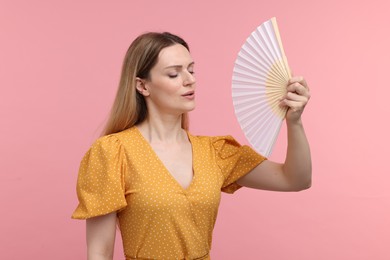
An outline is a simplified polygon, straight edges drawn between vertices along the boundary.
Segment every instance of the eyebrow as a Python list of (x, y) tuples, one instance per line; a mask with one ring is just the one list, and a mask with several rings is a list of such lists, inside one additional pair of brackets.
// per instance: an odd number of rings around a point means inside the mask
[[(183, 68), (183, 65), (171, 65), (166, 67), (163, 69), (176, 68)], [(193, 65), (194, 65), (195, 62), (194, 61), (192, 62), (187, 66), (189, 67)]]

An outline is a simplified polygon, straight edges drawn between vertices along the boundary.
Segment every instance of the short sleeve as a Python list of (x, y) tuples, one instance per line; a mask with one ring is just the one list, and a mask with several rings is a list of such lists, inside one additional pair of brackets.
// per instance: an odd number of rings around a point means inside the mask
[(240, 145), (233, 137), (229, 136), (223, 136), (221, 137), (214, 137), (212, 140), (212, 144), (215, 150), (215, 156), (216, 162), (220, 169), (224, 178), (224, 182), (221, 189), (224, 192), (229, 193), (233, 193), (242, 187), (236, 183), (237, 180), (248, 173), (263, 161), (267, 159), (259, 154), (250, 147), (246, 145)]
[(124, 180), (127, 168), (125, 151), (120, 142), (115, 136), (110, 135), (99, 138), (90, 148), (81, 161), (78, 175), (77, 186), (77, 194), (79, 203), (71, 218), (80, 219), (85, 219), (110, 213), (124, 208), (127, 204), (125, 197), (125, 189)]

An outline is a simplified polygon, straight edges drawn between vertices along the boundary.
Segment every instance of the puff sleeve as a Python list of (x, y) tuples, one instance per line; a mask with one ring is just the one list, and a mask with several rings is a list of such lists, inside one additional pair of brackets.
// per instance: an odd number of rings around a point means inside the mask
[(246, 145), (240, 145), (233, 137), (229, 136), (223, 136), (221, 137), (216, 137), (212, 138), (212, 144), (214, 148), (215, 152), (215, 156), (216, 162), (220, 169), (222, 173), (224, 180), (221, 190), (227, 193), (233, 193), (240, 188), (242, 187), (236, 183), (237, 180), (248, 173), (263, 161), (267, 159), (259, 154), (250, 147)]
[(78, 175), (77, 186), (77, 194), (79, 203), (71, 218), (76, 219), (85, 219), (110, 213), (124, 208), (127, 204), (125, 197), (125, 184), (124, 180), (127, 169), (126, 164), (126, 157), (124, 149), (119, 140), (115, 136), (109, 135), (100, 138), (92, 145), (81, 161)]

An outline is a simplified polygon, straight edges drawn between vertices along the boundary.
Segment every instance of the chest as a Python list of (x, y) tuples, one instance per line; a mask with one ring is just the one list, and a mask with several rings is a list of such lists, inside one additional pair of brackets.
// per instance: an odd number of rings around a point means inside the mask
[(167, 192), (187, 195), (201, 194), (215, 198), (219, 193), (224, 180), (221, 170), (216, 163), (212, 149), (200, 145), (195, 142), (187, 146), (180, 149), (173, 147), (166, 149), (166, 147), (148, 146), (141, 143), (136, 145), (131, 148), (126, 149), (127, 159), (128, 174), (125, 175), (125, 189), (127, 194), (133, 194), (146, 193), (163, 195)]
[(161, 147), (152, 145), (151, 148), (153, 149), (154, 155), (156, 163), (160, 164), (162, 174), (167, 174), (171, 176), (177, 183), (185, 189), (189, 187), (192, 181), (193, 177), (193, 157), (192, 148), (190, 144), (189, 145), (179, 146), (165, 146)]
[(152, 146), (147, 145), (145, 142), (134, 142), (126, 148), (126, 160), (127, 174), (125, 174), (124, 183), (125, 194), (129, 204), (129, 210), (137, 208), (141, 211), (150, 210), (148, 211), (159, 212), (169, 209), (173, 212), (177, 212), (182, 207), (186, 209), (187, 215), (189, 209), (204, 210), (210, 213), (217, 209), (220, 199), (221, 188), (224, 181), (224, 178), (219, 167), (216, 162), (214, 153), (210, 146), (206, 145), (191, 138), (191, 143), (187, 146), (180, 149)]

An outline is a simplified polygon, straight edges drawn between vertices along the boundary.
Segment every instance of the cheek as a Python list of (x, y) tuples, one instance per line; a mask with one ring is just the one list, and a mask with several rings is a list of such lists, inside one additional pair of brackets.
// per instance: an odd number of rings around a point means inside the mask
[(177, 83), (173, 80), (169, 79), (167, 80), (163, 80), (159, 82), (154, 86), (157, 91), (161, 94), (172, 95), (172, 94), (176, 94), (180, 89), (180, 84)]

